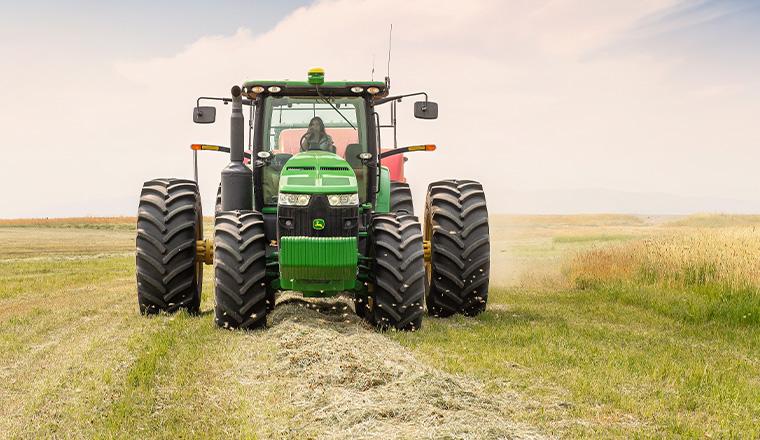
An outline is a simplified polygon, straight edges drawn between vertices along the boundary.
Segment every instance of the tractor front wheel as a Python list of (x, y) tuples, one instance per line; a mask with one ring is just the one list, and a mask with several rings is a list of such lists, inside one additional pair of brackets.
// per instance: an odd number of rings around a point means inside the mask
[(266, 271), (266, 244), (263, 218), (260, 213), (251, 211), (220, 211), (215, 219), (214, 242), (215, 300), (214, 321), (217, 326), (230, 329), (254, 329), (266, 326), (267, 306), (267, 293), (265, 277)]
[(459, 313), (469, 316), (475, 315), (486, 309), (490, 272), (490, 244), (488, 218), (485, 196), (481, 184), (470, 180), (445, 180), (429, 184), (426, 200), (424, 236), (431, 244), (430, 262), (426, 266), (428, 288), (426, 298), (428, 314), (443, 317)]
[(196, 242), (203, 239), (201, 202), (197, 184), (191, 180), (163, 178), (145, 182), (141, 194), (138, 211), (136, 246), (136, 262), (138, 301), (141, 313), (146, 314), (155, 314), (161, 311), (172, 313), (184, 307), (190, 312), (197, 312), (200, 306), (202, 285), (202, 262), (197, 261), (197, 249)]
[(371, 232), (374, 251), (375, 271), (374, 300), (369, 314), (373, 323), (381, 329), (394, 328), (400, 330), (412, 331), (420, 328), (422, 323), (424, 291), (424, 254), (421, 229), (418, 219), (411, 215), (400, 215), (390, 213), (377, 215), (372, 219)]

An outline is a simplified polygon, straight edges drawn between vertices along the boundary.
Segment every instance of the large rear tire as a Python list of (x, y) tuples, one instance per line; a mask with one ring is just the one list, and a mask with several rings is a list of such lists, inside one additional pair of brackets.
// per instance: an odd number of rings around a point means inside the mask
[(219, 214), (222, 210), (221, 206), (222, 204), (222, 199), (221, 192), (222, 188), (220, 182), (218, 189), (216, 197), (215, 206), (215, 210), (214, 214), (215, 216)]
[(144, 182), (138, 209), (136, 248), (136, 265), (138, 300), (141, 314), (155, 314), (161, 311), (172, 313), (183, 307), (193, 314), (199, 310), (201, 298), (203, 263), (198, 261), (196, 255), (197, 251), (196, 240), (203, 240), (201, 201), (197, 184), (192, 180), (163, 178)]
[(372, 220), (371, 235), (373, 242), (375, 265), (374, 301), (370, 314), (372, 322), (381, 329), (394, 328), (400, 330), (412, 331), (420, 328), (422, 323), (425, 272), (424, 265), (424, 254), (420, 224), (416, 217), (409, 215), (388, 214), (377, 214)]
[(428, 287), (426, 297), (428, 314), (443, 317), (459, 313), (470, 316), (475, 315), (485, 310), (487, 301), (490, 272), (490, 242), (487, 210), (485, 196), (481, 184), (471, 180), (446, 180), (430, 183), (426, 199), (424, 237), (431, 242), (431, 254), (430, 263), (426, 265)]
[(217, 326), (230, 329), (254, 329), (266, 326), (267, 306), (267, 295), (265, 278), (266, 268), (266, 244), (262, 214), (251, 211), (222, 211), (215, 217), (214, 244), (215, 296), (214, 321)]
[(412, 194), (408, 183), (394, 181), (390, 181), (390, 213), (407, 214), (414, 215)]

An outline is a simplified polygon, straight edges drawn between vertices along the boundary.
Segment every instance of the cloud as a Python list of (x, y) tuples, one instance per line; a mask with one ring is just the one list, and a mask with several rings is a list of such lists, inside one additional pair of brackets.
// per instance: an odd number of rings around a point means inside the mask
[[(734, 134), (735, 148), (760, 140), (750, 121), (729, 117), (747, 109), (758, 87), (746, 85), (739, 94), (735, 85), (718, 81), (686, 86), (673, 73), (678, 60), (653, 59), (645, 46), (619, 51), (615, 45), (654, 19), (678, 7), (678, 1), (541, 0), (537, 1), (399, 1), (339, 0), (319, 2), (292, 12), (268, 32), (258, 33), (244, 27), (229, 35), (212, 35), (199, 39), (171, 57), (90, 60), (84, 72), (60, 64), (63, 81), (45, 85), (47, 99), (55, 99), (54, 111), (41, 115), (38, 106), (26, 103), (21, 108), (34, 116), (18, 118), (16, 126), (4, 130), (5, 136), (25, 145), (26, 153), (14, 156), (19, 160), (31, 160), (36, 150), (55, 159), (40, 165), (42, 174), (55, 177), (56, 184), (31, 195), (4, 195), (0, 205), (14, 207), (1, 214), (14, 217), (44, 204), (45, 197), (82, 200), (133, 196), (136, 204), (141, 182), (157, 176), (191, 176), (190, 142), (228, 144), (227, 107), (219, 106), (216, 125), (194, 126), (189, 116), (198, 96), (228, 96), (231, 85), (254, 79), (305, 79), (309, 67), (324, 67), (328, 80), (383, 78), (387, 72), (389, 27), (393, 24), (391, 71), (393, 93), (425, 90), (440, 106), (440, 118), (434, 122), (413, 120), (411, 101), (399, 105), (399, 143), (434, 142), (440, 147), (435, 153), (410, 154), (406, 169), (419, 207), (428, 181), (443, 178), (477, 178), (484, 181), (494, 213), (510, 202), (497, 196), (502, 192), (594, 187), (631, 191), (670, 191), (691, 196), (696, 187), (712, 196), (738, 191), (724, 179), (715, 185), (703, 184), (705, 173), (698, 168), (715, 163), (716, 127)], [(216, 153), (201, 153), (201, 182), (206, 212), (212, 207), (221, 169), (228, 158)], [(748, 164), (760, 158), (754, 151), (737, 163), (734, 175), (753, 172)], [(18, 179), (21, 172), (4, 166), (2, 175), (10, 182)], [(19, 81), (13, 97), (21, 102), (29, 82)], [(686, 152), (699, 166), (687, 166), (679, 157)], [(28, 59), (24, 69), (39, 65), (39, 60)], [(36, 127), (44, 127), (44, 134), (29, 137)], [(134, 205), (117, 212), (108, 213), (132, 214)], [(726, 148), (724, 161), (730, 161), (732, 148)]]

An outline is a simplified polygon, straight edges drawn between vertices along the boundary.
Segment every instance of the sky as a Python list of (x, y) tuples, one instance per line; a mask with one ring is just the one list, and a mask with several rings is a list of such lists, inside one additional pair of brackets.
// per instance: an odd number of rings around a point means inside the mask
[[(328, 80), (381, 80), (390, 72), (392, 94), (426, 91), (439, 105), (439, 119), (430, 121), (413, 119), (413, 99), (399, 103), (399, 145), (435, 143), (435, 153), (411, 153), (405, 169), (420, 212), (428, 182), (446, 178), (476, 179), (483, 183), (491, 213), (662, 213), (719, 212), (760, 213), (760, 50), (760, 3), (750, 0), (700, 1), (662, 0), (615, 1), (600, 0), (468, 1), (428, 0), (220, 1), (215, 3), (192, 1), (34, 1), (3, 4), (0, 16), (0, 140), (0, 218), (135, 215), (142, 182), (157, 177), (192, 177), (191, 143), (229, 144), (229, 107), (219, 106), (215, 125), (194, 125), (190, 114), (198, 96), (228, 96), (231, 86), (251, 79), (304, 79), (310, 67), (323, 67)], [(199, 180), (206, 214), (211, 213), (220, 173), (229, 159), (221, 153), (201, 152)], [(388, 63), (390, 25), (393, 33)]]

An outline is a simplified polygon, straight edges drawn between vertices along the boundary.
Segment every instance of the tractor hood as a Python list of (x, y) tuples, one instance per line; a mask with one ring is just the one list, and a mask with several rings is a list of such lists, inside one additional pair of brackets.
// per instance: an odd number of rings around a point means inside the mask
[(334, 193), (356, 193), (358, 189), (356, 177), (352, 169), (344, 159), (332, 153), (321, 151), (308, 151), (293, 156), (286, 164), (282, 171), (279, 184), (279, 191), (286, 193), (321, 193), (325, 194)]

